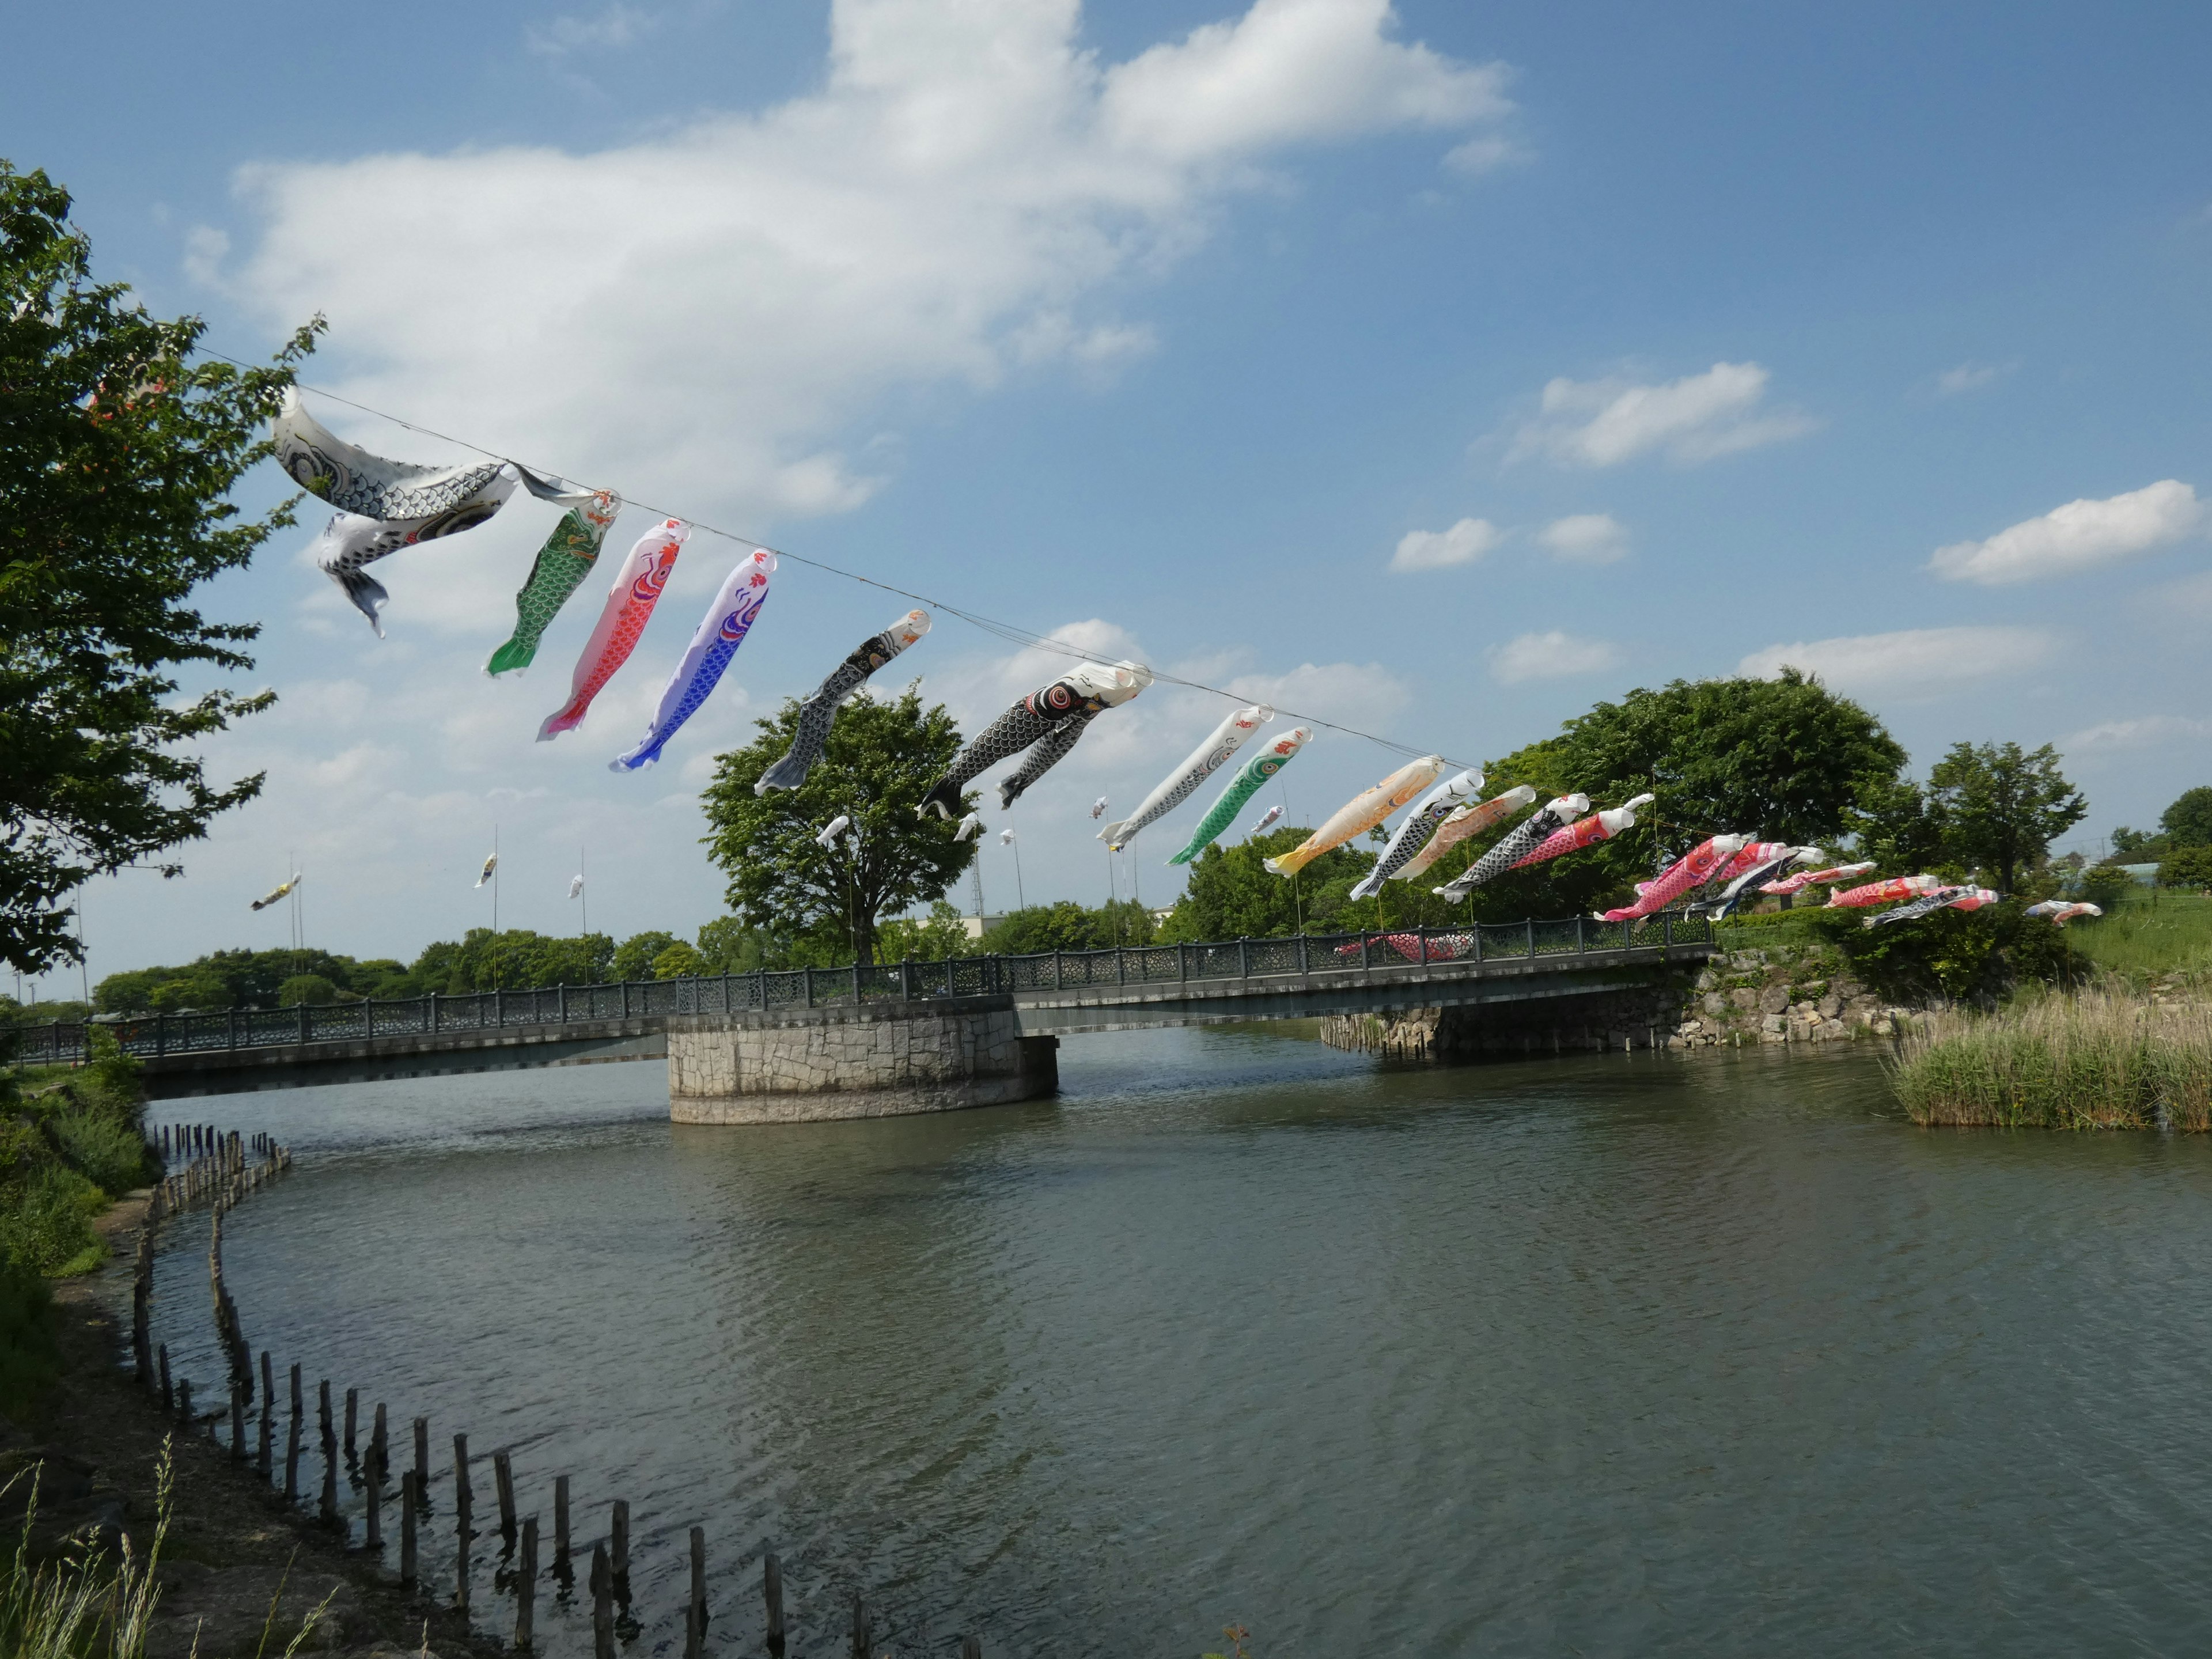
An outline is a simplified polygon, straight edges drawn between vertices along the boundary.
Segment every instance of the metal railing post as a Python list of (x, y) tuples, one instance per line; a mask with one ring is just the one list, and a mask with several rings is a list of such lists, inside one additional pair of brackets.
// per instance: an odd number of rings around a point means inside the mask
[(1674, 942), (1671, 914), (1662, 914), (1662, 951), (1671, 951)]
[(435, 1034), (441, 1028), (441, 1015), (439, 994), (435, 992), (428, 994), (425, 1011), (426, 1028), (431, 1033)]
[(495, 985), (493, 994), (493, 1024), (495, 1028), (502, 1027), (504, 1024), (502, 991)]
[(237, 1011), (234, 1008), (227, 1011), (227, 1023), (228, 1041), (228, 1047), (234, 1051), (239, 1046), (238, 1035), (239, 1031)]
[(1535, 954), (1535, 945), (1533, 918), (1527, 918), (1525, 923), (1527, 936), (1527, 955), (1532, 961)]
[(1123, 949), (1117, 945), (1115, 949), (1116, 963), (1116, 986), (1126, 986), (1126, 974), (1125, 954)]
[(1240, 977), (1249, 979), (1251, 973), (1249, 936), (1240, 936), (1238, 942)]
[(1064, 987), (1063, 962), (1064, 952), (1060, 947), (1055, 946), (1054, 952), (1054, 989), (1057, 992), (1060, 991)]
[(564, 981), (559, 984), (557, 994), (557, 1018), (559, 1023), (565, 1025), (568, 1020), (568, 997), (567, 994), (568, 988)]
[(1176, 946), (1178, 964), (1178, 982), (1187, 983), (1188, 979), (1188, 945), (1179, 942)]
[(622, 996), (622, 1018), (628, 1019), (630, 1016), (629, 981), (626, 979), (620, 983)]
[(1370, 955), (1370, 934), (1363, 928), (1360, 938), (1360, 966), (1364, 976), (1371, 976), (1371, 969)]
[(853, 999), (857, 1009), (861, 1000), (862, 989), (860, 967), (857, 957), (852, 969)]
[(1307, 938), (1302, 932), (1297, 937), (1297, 963), (1300, 975), (1304, 976), (1310, 973)]
[(810, 965), (801, 969), (804, 985), (804, 1005), (811, 1009), (814, 1005), (813, 971)]
[(298, 1005), (298, 1040), (302, 1045), (311, 1042), (311, 1026), (309, 1006), (303, 1002)]
[(166, 1054), (167, 1037), (167, 1017), (165, 1012), (157, 1012), (155, 1019), (155, 1052), (157, 1059)]
[(1577, 914), (1576, 917), (1576, 949), (1578, 955), (1586, 953), (1586, 947), (1583, 915)]

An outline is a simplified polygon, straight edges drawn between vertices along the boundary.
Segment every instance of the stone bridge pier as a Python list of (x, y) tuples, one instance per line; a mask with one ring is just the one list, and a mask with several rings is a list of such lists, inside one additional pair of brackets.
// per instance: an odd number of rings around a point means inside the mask
[(666, 1034), (672, 1120), (679, 1123), (760, 1124), (885, 1116), (1006, 1103), (1050, 1095), (1057, 1090), (1057, 1036), (1023, 1035), (1012, 996), (1001, 994), (794, 1007), (775, 1012), (672, 1016)]

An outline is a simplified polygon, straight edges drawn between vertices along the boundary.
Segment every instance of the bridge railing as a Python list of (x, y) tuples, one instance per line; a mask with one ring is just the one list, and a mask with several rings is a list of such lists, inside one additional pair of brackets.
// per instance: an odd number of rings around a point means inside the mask
[[(957, 957), (942, 960), (475, 993), (261, 1010), (151, 1014), (92, 1023), (112, 1034), (125, 1053), (155, 1058), (207, 1052), (691, 1014), (764, 1012), (860, 1002), (1275, 979), (1324, 973), (1401, 975), (1443, 963), (1552, 958), (1713, 943), (1714, 926), (1707, 918), (1664, 915), (1613, 924), (1586, 918), (1437, 928), (1388, 929), (1231, 941)], [(87, 1058), (87, 1023), (58, 1022), (18, 1028), (15, 1059), (27, 1064), (72, 1063)]]

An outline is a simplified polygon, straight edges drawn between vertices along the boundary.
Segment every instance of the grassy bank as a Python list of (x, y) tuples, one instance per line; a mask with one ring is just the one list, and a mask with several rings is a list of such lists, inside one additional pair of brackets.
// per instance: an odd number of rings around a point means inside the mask
[(57, 1374), (48, 1279), (88, 1273), (105, 1261), (108, 1246), (94, 1221), (116, 1200), (146, 1183), (152, 1175), (144, 1133), (138, 1065), (108, 1040), (88, 1066), (60, 1073), (0, 1070), (0, 1414), (17, 1417), (53, 1384)]
[(2175, 975), (2201, 986), (2212, 984), (2212, 896), (2168, 890), (2154, 893), (2146, 889), (2130, 895), (2100, 920), (2075, 923), (2066, 930), (2067, 945), (2075, 955), (2104, 973), (2137, 985)]
[(2201, 1002), (2160, 1002), (2130, 994), (2103, 991), (2022, 1000), (1995, 1013), (1938, 1013), (1917, 1020), (1895, 1068), (1894, 1086), (1912, 1120), (1924, 1125), (2093, 1129), (2166, 1127), (2199, 1132), (2212, 1129), (2212, 1006)]

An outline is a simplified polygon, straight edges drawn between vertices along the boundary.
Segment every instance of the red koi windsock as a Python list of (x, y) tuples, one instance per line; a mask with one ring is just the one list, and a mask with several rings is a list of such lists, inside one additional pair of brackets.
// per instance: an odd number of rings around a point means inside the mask
[(1637, 823), (1637, 810), (1655, 799), (1649, 793), (1633, 798), (1619, 807), (1605, 810), (1553, 832), (1511, 866), (1516, 869), (1549, 860), (1611, 837)]
[(1857, 908), (1922, 896), (1944, 885), (1941, 878), (1931, 874), (1917, 874), (1879, 881), (1832, 894), (1826, 908)]
[(1696, 847), (1654, 880), (1641, 886), (1636, 903), (1600, 914), (1600, 920), (1610, 921), (1633, 920), (1657, 912), (1675, 898), (1711, 879), (1717, 870), (1747, 842), (1748, 837), (1733, 835), (1714, 836)]
[(1764, 884), (1759, 890), (1771, 895), (1790, 895), (1813, 885), (1831, 885), (1870, 872), (1877, 866), (1875, 861), (1867, 860), (1794, 873), (1781, 879)]

